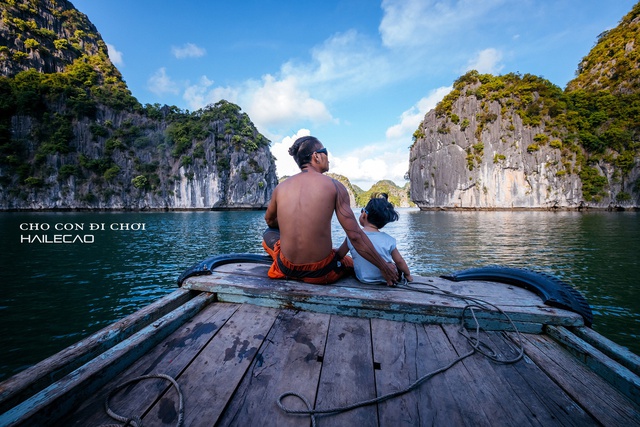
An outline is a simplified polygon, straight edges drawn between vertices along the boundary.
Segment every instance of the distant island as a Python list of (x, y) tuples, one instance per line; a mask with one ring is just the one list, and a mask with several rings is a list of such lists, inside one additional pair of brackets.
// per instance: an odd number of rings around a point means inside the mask
[[(409, 182), (402, 187), (400, 187), (390, 180), (382, 180), (372, 185), (370, 189), (365, 191), (356, 185), (352, 184), (346, 176), (332, 173), (326, 173), (330, 177), (337, 180), (343, 184), (349, 193), (351, 207), (365, 207), (371, 197), (383, 193), (387, 194), (390, 202), (396, 207), (417, 207), (409, 198), (410, 189)], [(281, 181), (289, 177), (285, 176), (278, 181)]]

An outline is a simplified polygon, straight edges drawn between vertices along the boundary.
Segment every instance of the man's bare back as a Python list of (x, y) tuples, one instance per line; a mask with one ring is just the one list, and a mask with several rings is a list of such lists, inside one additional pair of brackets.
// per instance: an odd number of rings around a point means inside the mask
[[(333, 179), (315, 171), (307, 170), (287, 179), (276, 188), (272, 196), (272, 202), (270, 206), (277, 210), (277, 222), (281, 235), (281, 248), (283, 255), (293, 263), (302, 264), (316, 262), (326, 258), (332, 249), (331, 230), (331, 219), (335, 209), (335, 204), (337, 190)], [(266, 218), (270, 218), (268, 209)]]

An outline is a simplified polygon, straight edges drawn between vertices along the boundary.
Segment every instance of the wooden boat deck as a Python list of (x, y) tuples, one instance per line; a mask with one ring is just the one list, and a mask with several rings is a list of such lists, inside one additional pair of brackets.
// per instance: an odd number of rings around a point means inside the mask
[[(275, 402), (285, 392), (300, 393), (317, 409), (333, 408), (381, 396), (404, 388), (422, 376), (445, 366), (471, 349), (457, 328), (464, 303), (447, 296), (360, 285), (347, 279), (338, 286), (316, 286), (264, 279), (266, 266), (248, 264), (219, 267), (209, 276), (189, 278), (180, 292), (190, 297), (159, 319), (145, 313), (148, 324), (110, 348), (58, 380), (26, 402), (0, 416), (0, 425), (5, 425), (20, 412), (33, 412), (26, 425), (45, 422), (52, 416), (58, 419), (56, 425), (83, 426), (113, 423), (104, 410), (105, 398), (118, 384), (145, 374), (160, 373), (173, 377), (182, 388), (185, 426), (215, 425), (309, 426), (309, 416), (285, 414)], [(640, 425), (640, 395), (637, 356), (629, 355), (620, 361), (613, 360), (621, 350), (609, 342), (607, 348), (596, 350), (588, 343), (591, 332), (581, 326), (581, 318), (574, 313), (541, 305), (538, 297), (522, 289), (489, 284), (455, 283), (435, 278), (417, 278), (436, 287), (488, 299), (509, 313), (516, 324), (528, 333), (521, 335), (525, 356), (514, 364), (498, 364), (477, 353), (425, 381), (415, 390), (390, 400), (341, 413), (317, 417), (319, 426), (413, 426), (417, 425), (528, 426), (625, 426)], [(179, 400), (175, 390), (167, 381), (153, 378), (125, 388), (111, 399), (111, 407), (116, 413), (140, 416), (145, 426), (176, 426)], [(481, 338), (502, 357), (509, 358), (517, 354), (518, 337), (499, 316), (478, 313), (479, 322), (488, 330)], [(283, 402), (290, 408), (305, 409), (299, 401), (289, 396)], [(153, 346), (147, 344), (151, 335), (163, 338)], [(126, 322), (115, 327), (124, 330), (132, 325)], [(569, 343), (570, 351), (557, 342)], [(6, 390), (0, 384), (0, 398)]]

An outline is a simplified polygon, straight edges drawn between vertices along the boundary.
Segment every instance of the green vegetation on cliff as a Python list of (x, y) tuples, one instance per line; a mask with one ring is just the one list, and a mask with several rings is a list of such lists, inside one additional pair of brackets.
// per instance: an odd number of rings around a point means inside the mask
[[(42, 0), (37, 2), (26, 0), (5, 0), (0, 18), (0, 62), (4, 75), (0, 77), (0, 183), (7, 205), (18, 206), (27, 200), (59, 198), (58, 193), (75, 194), (76, 200), (89, 205), (109, 206), (111, 197), (134, 193), (141, 197), (150, 192), (163, 201), (171, 198), (176, 181), (183, 178), (176, 173), (182, 169), (187, 180), (217, 172), (221, 190), (229, 190), (230, 173), (239, 161), (237, 176), (246, 182), (252, 174), (266, 174), (266, 165), (274, 160), (266, 150), (270, 142), (259, 133), (247, 115), (237, 105), (224, 101), (193, 112), (183, 111), (174, 106), (142, 105), (132, 95), (118, 70), (109, 60), (106, 45), (93, 25), (67, 1)], [(267, 182), (256, 175), (252, 181), (262, 190)]]
[[(482, 143), (481, 138), (483, 125), (498, 118), (488, 112), (488, 102), (496, 102), (500, 104), (503, 117), (507, 120), (511, 111), (518, 115), (525, 126), (543, 126), (545, 132), (533, 139), (537, 142), (526, 148), (530, 152), (537, 151), (540, 145), (548, 144), (562, 150), (565, 164), (569, 165), (569, 159), (576, 158), (578, 169), (573, 172), (570, 168), (567, 173), (575, 172), (579, 175), (583, 184), (583, 195), (586, 201), (598, 200), (607, 180), (593, 171), (593, 164), (602, 161), (609, 163), (618, 171), (617, 175), (622, 179), (629, 173), (634, 164), (633, 159), (640, 148), (640, 93), (613, 93), (604, 89), (593, 91), (581, 89), (563, 91), (545, 79), (528, 74), (523, 76), (513, 73), (497, 76), (470, 71), (456, 80), (453, 91), (436, 106), (436, 115), (447, 117), (454, 123), (461, 119), (451, 112), (453, 104), (460, 96), (473, 96), (481, 101), (482, 112), (477, 114), (475, 134), (477, 143), (472, 146), (477, 152)], [(478, 158), (477, 153), (472, 153), (468, 156), (471, 162), (470, 169)]]
[(627, 15), (622, 19), (617, 27), (603, 32), (598, 37), (597, 43), (589, 53), (579, 64), (576, 78), (567, 84), (567, 91), (573, 91), (583, 89), (592, 92), (600, 90), (605, 90), (612, 93), (637, 93), (640, 89), (640, 50), (637, 45), (640, 41), (639, 33), (640, 19), (640, 3), (637, 3)]

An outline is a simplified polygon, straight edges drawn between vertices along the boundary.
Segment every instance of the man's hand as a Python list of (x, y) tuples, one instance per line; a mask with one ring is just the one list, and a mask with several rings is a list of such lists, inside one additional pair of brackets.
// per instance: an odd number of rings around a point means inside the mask
[(384, 269), (381, 269), (381, 272), (387, 283), (387, 286), (392, 287), (396, 286), (399, 281), (400, 277), (395, 263), (391, 262), (387, 262)]

